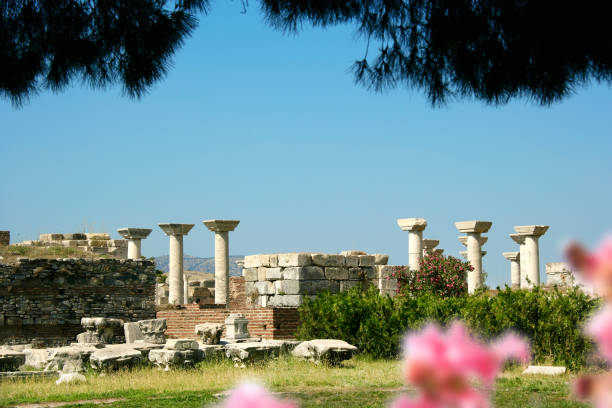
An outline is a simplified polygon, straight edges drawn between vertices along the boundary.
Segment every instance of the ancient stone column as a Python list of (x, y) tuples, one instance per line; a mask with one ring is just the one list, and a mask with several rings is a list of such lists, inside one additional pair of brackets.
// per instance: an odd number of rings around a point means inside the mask
[(524, 289), (528, 287), (527, 280), (526, 267), (527, 255), (525, 245), (525, 236), (517, 233), (508, 235), (519, 245), (519, 262), (520, 288)]
[(409, 261), (408, 265), (410, 270), (418, 271), (420, 267), (420, 262), (423, 255), (423, 232), (427, 225), (426, 219), (420, 218), (407, 218), (405, 219), (398, 219), (397, 222), (400, 228), (404, 231), (409, 231)]
[(151, 233), (152, 229), (136, 228), (121, 228), (116, 231), (124, 238), (128, 240), (128, 259), (139, 259), (141, 256), (141, 240), (147, 238), (150, 233)]
[(503, 256), (510, 261), (511, 279), (511, 286), (514, 290), (520, 288), (520, 267), (519, 263), (520, 259), (520, 252), (503, 252)]
[(493, 222), (485, 221), (464, 221), (455, 223), (456, 228), (462, 233), (466, 233), (467, 259), (473, 267), (473, 271), (468, 272), (467, 280), (468, 286), (468, 293), (473, 293), (483, 285), (482, 278), (482, 263), (481, 234), (487, 232), (490, 228)]
[(540, 284), (539, 246), (539, 237), (545, 234), (549, 227), (544, 225), (531, 225), (529, 226), (515, 226), (514, 228), (517, 233), (523, 236), (525, 240), (524, 243), (527, 259), (525, 263), (526, 269), (526, 276), (529, 281), (528, 283), (528, 287), (536, 286)]
[(436, 255), (437, 255), (441, 257), (442, 255), (443, 257), (444, 249), (438, 248), (433, 251)]
[(209, 230), (215, 232), (215, 304), (227, 304), (229, 300), (229, 239), (228, 232), (233, 231), (240, 221), (236, 220), (204, 220), (203, 223)]
[(164, 223), (158, 225), (169, 238), (170, 242), (169, 265), (169, 304), (183, 304), (185, 300), (184, 295), (183, 258), (183, 236), (188, 234), (191, 229), (193, 228), (194, 224), (184, 224)]
[(189, 279), (187, 275), (184, 275), (183, 284), (183, 298), (184, 303), (188, 303), (189, 301)]
[(439, 242), (439, 240), (428, 239), (424, 239), (422, 242), (423, 248), (423, 257), (433, 254), (435, 252), (434, 249), (438, 246)]

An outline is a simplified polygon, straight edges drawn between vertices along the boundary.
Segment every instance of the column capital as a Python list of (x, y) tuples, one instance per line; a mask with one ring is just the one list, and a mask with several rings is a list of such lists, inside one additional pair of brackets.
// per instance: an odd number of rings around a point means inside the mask
[(159, 226), (164, 232), (167, 236), (180, 235), (187, 235), (192, 228), (193, 228), (195, 224), (189, 224), (167, 223), (160, 223)]
[(515, 233), (513, 234), (509, 234), (510, 238), (520, 245), (524, 245), (525, 241), (525, 235)]
[(520, 260), (520, 252), (503, 252), (502, 255), (508, 260), (512, 261), (516, 261)]
[(438, 246), (439, 242), (439, 240), (429, 239), (423, 239), (423, 248), (427, 251), (431, 251)]
[(147, 238), (152, 231), (152, 229), (140, 228), (122, 228), (116, 230), (123, 238), (128, 239), (143, 239)]
[(534, 236), (538, 237), (544, 235), (549, 228), (549, 226), (545, 225), (529, 225), (527, 226), (514, 226), (514, 230), (519, 234), (526, 236)]
[(212, 220), (205, 220), (201, 222), (211, 231), (216, 232), (226, 232), (233, 231), (238, 225), (240, 221), (238, 220), (219, 220), (216, 219)]
[(427, 221), (423, 218), (405, 218), (403, 219), (397, 219), (397, 223), (400, 228), (404, 231), (423, 231), (427, 225)]
[(458, 230), (463, 233), (483, 233), (488, 232), (492, 225), (492, 222), (488, 221), (463, 221), (459, 222), (455, 222), (455, 225)]
[[(464, 236), (459, 236), (458, 239), (460, 242), (462, 244), (467, 247), (467, 236), (463, 235)], [(479, 243), (481, 246), (485, 244), (488, 240), (488, 237), (484, 236), (480, 236), (479, 239)]]

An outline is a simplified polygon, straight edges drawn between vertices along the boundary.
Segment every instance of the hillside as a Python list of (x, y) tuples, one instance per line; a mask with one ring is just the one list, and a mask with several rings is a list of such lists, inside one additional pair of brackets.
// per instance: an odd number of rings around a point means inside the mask
[[(195, 271), (214, 274), (214, 258), (210, 257), (204, 258), (187, 255), (184, 255), (184, 271)], [(241, 268), (234, 261), (244, 259), (244, 256), (229, 256), (230, 276), (241, 276)], [(158, 256), (154, 258), (158, 269), (167, 273), (169, 270), (169, 255), (164, 255), (162, 256)]]

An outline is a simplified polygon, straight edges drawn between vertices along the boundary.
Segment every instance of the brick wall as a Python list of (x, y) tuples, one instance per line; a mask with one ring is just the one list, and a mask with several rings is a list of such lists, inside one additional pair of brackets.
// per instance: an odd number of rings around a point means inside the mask
[(45, 341), (49, 345), (67, 344), (75, 340), (75, 335), (83, 331), (80, 327), (81, 317), (111, 317), (131, 321), (154, 318), (155, 314), (154, 296), (155, 290), (155, 274), (153, 261), (123, 261), (110, 259), (92, 260), (75, 259), (62, 260), (32, 259), (22, 261), (13, 265), (0, 264), (0, 344), (25, 344), (36, 338)]
[(200, 305), (191, 304), (187, 305), (181, 305), (174, 309), (158, 310), (157, 318), (165, 318), (167, 322), (166, 335), (171, 338), (188, 338), (195, 339), (195, 325), (203, 323), (224, 323), (226, 317), (231, 313), (243, 313), (248, 320), (248, 329), (251, 336), (269, 339), (292, 339), (299, 324), (299, 315), (296, 308), (227, 308), (223, 305)]

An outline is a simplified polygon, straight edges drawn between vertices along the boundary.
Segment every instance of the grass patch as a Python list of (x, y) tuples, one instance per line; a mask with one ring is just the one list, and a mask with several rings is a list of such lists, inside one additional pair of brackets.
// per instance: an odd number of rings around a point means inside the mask
[[(0, 384), (0, 406), (12, 406), (25, 403), (60, 401), (78, 401), (98, 399), (123, 398), (109, 404), (70, 404), (64, 406), (125, 408), (130, 407), (195, 407), (212, 406), (219, 401), (213, 395), (229, 389), (246, 380), (257, 380), (273, 391), (281, 393), (281, 397), (297, 400), (302, 408), (317, 407), (358, 408), (369, 407), (388, 407), (388, 402), (401, 392), (412, 392), (401, 382), (400, 362), (393, 360), (373, 360), (358, 356), (339, 367), (331, 367), (289, 358), (282, 358), (242, 369), (236, 368), (228, 361), (202, 363), (190, 370), (178, 370), (167, 372), (150, 368), (142, 368), (100, 376), (87, 372), (87, 383), (55, 385), (54, 379), (41, 378), (5, 381)], [(498, 381), (494, 397), (495, 406), (504, 408), (543, 407), (587, 407), (587, 405), (573, 401), (570, 396), (571, 375), (554, 377), (534, 376), (521, 376), (518, 368), (505, 373)]]
[(90, 259), (113, 258), (111, 255), (105, 254), (98, 254), (91, 252), (87, 252), (77, 247), (52, 246), (45, 247), (9, 245), (7, 246), (0, 246), (0, 254), (3, 258), (1, 263), (14, 263), (20, 258), (43, 259), (72, 258)]

